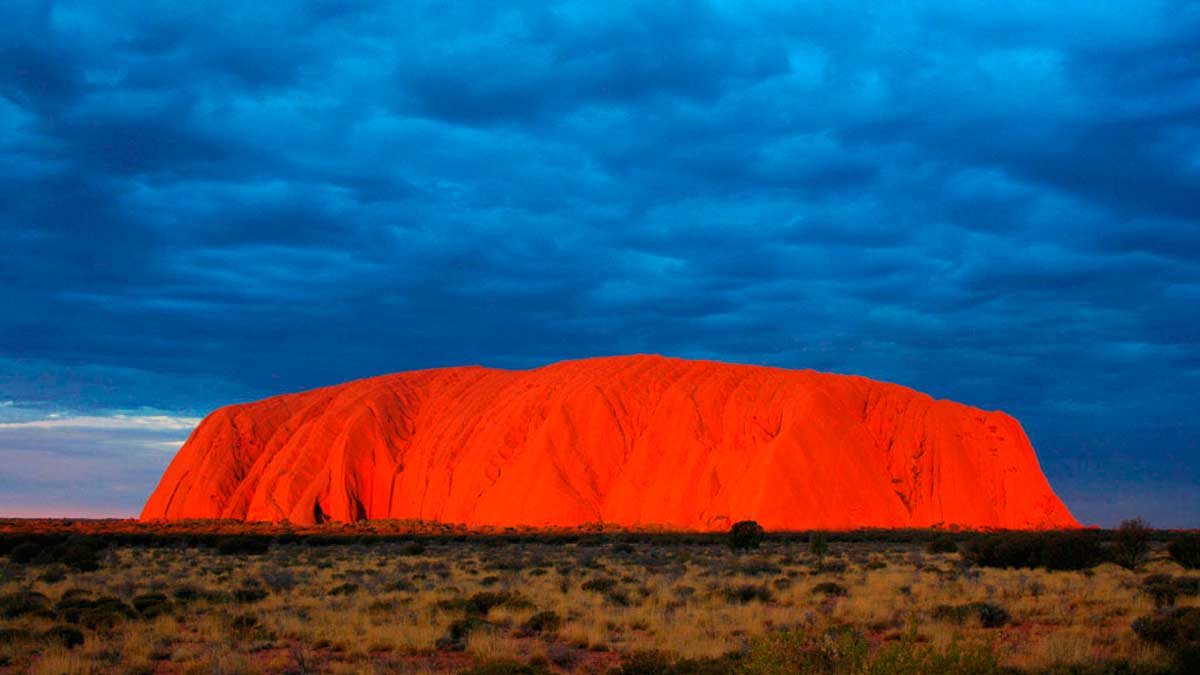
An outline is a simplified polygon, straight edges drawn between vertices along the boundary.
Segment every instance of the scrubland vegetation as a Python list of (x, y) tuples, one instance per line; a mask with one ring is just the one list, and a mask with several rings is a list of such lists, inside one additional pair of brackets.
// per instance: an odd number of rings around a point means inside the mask
[(940, 532), (768, 533), (744, 525), (731, 535), (579, 532), (474, 534), (376, 523), (295, 531), (201, 523), (162, 532), (72, 524), (41, 527), (0, 523), (0, 672), (68, 673), (415, 672), (526, 673), (1143, 673), (1200, 672), (1200, 573), (1195, 572), (1198, 535), (1142, 531), (978, 534)]

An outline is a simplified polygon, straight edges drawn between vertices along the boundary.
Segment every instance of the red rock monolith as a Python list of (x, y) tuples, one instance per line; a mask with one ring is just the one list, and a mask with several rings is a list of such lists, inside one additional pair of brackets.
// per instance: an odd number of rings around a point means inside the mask
[(459, 367), (398, 373), (218, 409), (203, 420), (174, 459), (141, 514), (142, 520), (216, 518), (308, 524), (324, 520), (411, 519), (481, 526), (570, 526), (591, 523), (707, 530), (725, 529), (738, 520), (754, 520), (771, 530), (929, 527), (1000, 528), (1065, 528), (1079, 525), (1049, 486), (1020, 423), (1002, 412), (988, 412), (861, 377), (649, 356), (627, 356), (563, 362), (527, 371)]

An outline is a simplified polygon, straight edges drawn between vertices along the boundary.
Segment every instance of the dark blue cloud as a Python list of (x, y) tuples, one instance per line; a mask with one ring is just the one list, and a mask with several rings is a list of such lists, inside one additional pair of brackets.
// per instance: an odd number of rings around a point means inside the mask
[[(1195, 3), (1166, 0), (1116, 8), (1093, 2), (993, 6), (983, 3), (780, 3), (660, 2), (640, 6), (404, 3), (347, 9), (340, 3), (208, 7), (133, 3), (17, 3), (0, 9), (0, 399), (0, 422), (150, 409), (169, 415), (197, 415), (224, 403), (390, 371), (472, 363), (516, 368), (595, 354), (650, 352), (862, 374), (1016, 415), (1025, 425), (1055, 486), (1083, 520), (1105, 524), (1140, 514), (1163, 526), (1200, 524), (1200, 421), (1194, 413), (1200, 381), (1200, 56), (1200, 12)], [(88, 492), (93, 510), (129, 509), (170, 454), (143, 451), (171, 441), (136, 430), (77, 431), (57, 449), (94, 466), (117, 461), (122, 441), (134, 466), (120, 499)], [(52, 450), (54, 427), (10, 427), (0, 450), (32, 459)]]

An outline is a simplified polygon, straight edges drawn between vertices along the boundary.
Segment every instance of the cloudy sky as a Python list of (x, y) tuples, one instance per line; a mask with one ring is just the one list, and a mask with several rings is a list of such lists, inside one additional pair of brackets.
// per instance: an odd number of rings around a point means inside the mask
[(398, 370), (465, 364), (526, 368), (565, 358), (641, 352), (860, 374), (1013, 415), (1022, 421), (1056, 490), (1082, 521), (1105, 525), (1140, 514), (1160, 526), (1200, 526), (1200, 5), (1194, 2), (921, 3), (656, 2), (635, 5), (605, 2), (568, 4), (416, 3), (346, 12), (335, 2), (285, 3), (3, 3), (0, 21), (0, 515), (134, 515), (196, 420), (218, 405)]

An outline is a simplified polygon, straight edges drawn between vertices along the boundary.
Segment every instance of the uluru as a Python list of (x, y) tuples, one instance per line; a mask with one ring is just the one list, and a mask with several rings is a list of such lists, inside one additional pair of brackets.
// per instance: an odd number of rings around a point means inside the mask
[(526, 371), (456, 367), (398, 373), (216, 409), (203, 420), (176, 455), (141, 513), (141, 520), (229, 519), (310, 524), (329, 520), (406, 519), (479, 526), (576, 526), (589, 523), (718, 531), (739, 520), (754, 520), (770, 530), (936, 527), (1028, 529), (1071, 528), (1080, 526), (1050, 487), (1027, 436), (1016, 419), (859, 376), (639, 355), (566, 361)]

